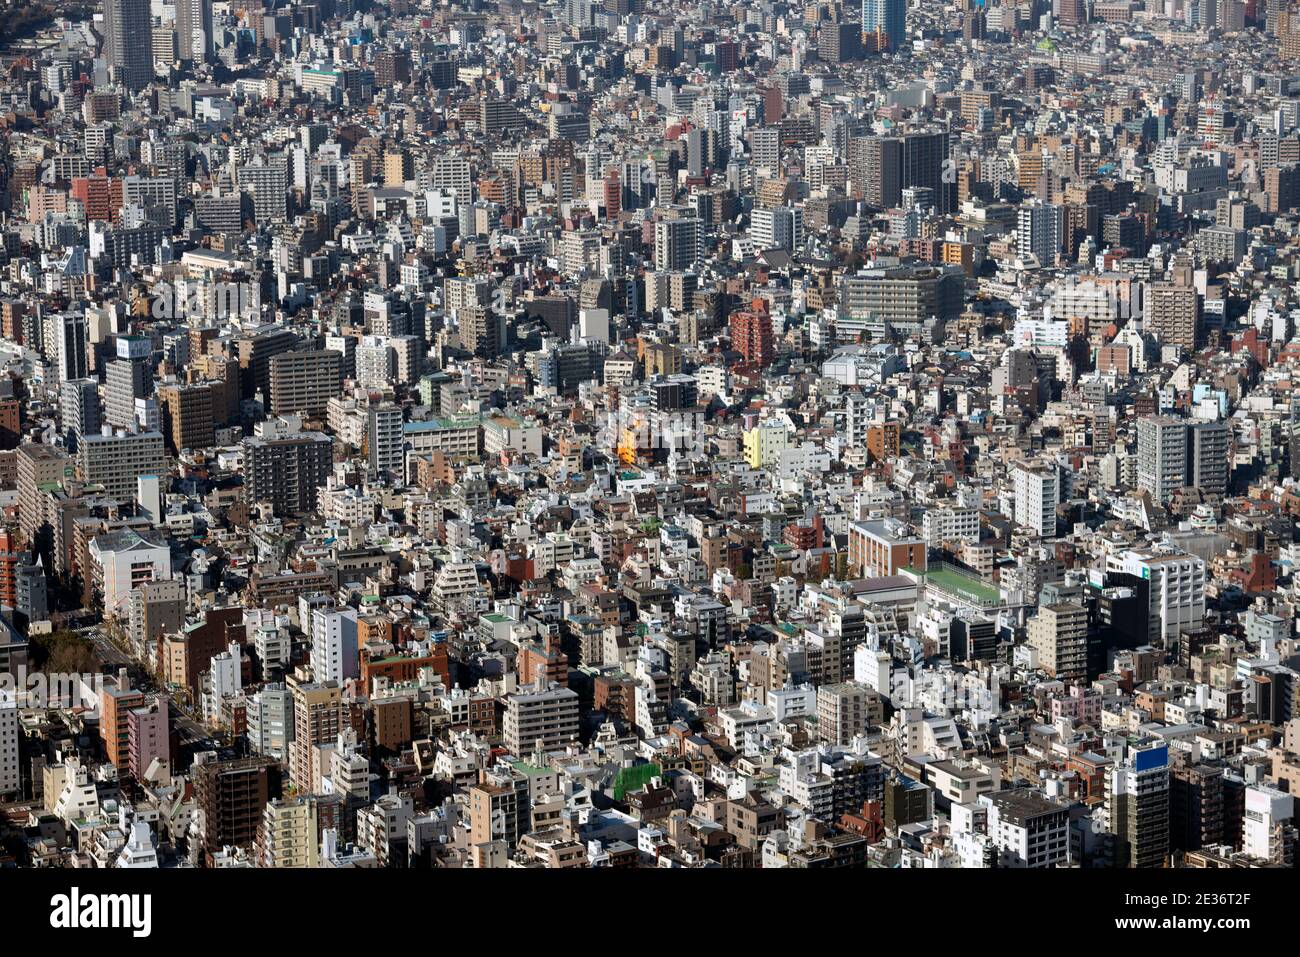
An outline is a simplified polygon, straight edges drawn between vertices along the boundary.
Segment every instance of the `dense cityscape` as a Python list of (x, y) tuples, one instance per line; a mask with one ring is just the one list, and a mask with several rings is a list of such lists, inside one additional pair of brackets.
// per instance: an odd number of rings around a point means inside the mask
[(648, 4), (637, 0), (102, 0), (96, 5), (0, 0), (0, 867), (53, 869), (482, 868), (1295, 868), (1297, 855), (1300, 482), (1300, 11), (1287, 0), (890, 0)]

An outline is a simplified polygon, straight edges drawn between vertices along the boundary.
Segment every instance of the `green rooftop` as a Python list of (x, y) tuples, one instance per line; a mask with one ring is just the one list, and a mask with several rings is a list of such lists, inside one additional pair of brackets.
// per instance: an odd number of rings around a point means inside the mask
[(511, 763), (512, 768), (522, 774), (529, 777), (534, 777), (544, 775), (550, 773), (550, 769), (539, 767), (528, 762), (520, 760)]
[(646, 763), (620, 769), (614, 781), (614, 799), (621, 801), (627, 793), (636, 791), (645, 787), (652, 779), (660, 774), (660, 766), (656, 763)]
[(995, 605), (1001, 602), (1000, 590), (975, 577), (948, 566), (940, 566), (922, 572), (909, 568), (908, 571), (923, 577), (927, 583), (933, 583), (941, 590), (977, 605)]

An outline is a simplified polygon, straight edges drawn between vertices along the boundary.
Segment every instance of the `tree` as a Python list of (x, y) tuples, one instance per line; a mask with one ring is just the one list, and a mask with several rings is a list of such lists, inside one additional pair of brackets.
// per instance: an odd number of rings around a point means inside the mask
[(92, 642), (70, 631), (60, 631), (45, 635), (34, 636), (29, 640), (32, 663), (36, 669), (45, 673), (61, 673), (66, 674), (99, 672), (100, 666)]

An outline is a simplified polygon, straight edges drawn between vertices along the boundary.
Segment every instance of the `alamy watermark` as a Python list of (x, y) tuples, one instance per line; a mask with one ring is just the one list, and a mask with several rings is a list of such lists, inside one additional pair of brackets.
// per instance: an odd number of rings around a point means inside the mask
[(189, 318), (220, 319), (253, 315), (261, 311), (260, 290), (253, 283), (239, 282), (201, 282), (185, 283), (181, 288), (164, 282), (156, 285), (151, 306), (152, 317), (157, 319), (182, 320)]
[(658, 412), (653, 410), (634, 409), (609, 412), (602, 421), (596, 437), (596, 446), (604, 451), (629, 455), (666, 448), (680, 454), (703, 453), (707, 451), (708, 439), (705, 416), (701, 413), (685, 411)]
[(14, 700), (20, 708), (54, 708), (97, 707), (105, 685), (105, 676), (99, 673), (29, 672), (24, 665), (11, 672), (0, 673), (0, 698)]

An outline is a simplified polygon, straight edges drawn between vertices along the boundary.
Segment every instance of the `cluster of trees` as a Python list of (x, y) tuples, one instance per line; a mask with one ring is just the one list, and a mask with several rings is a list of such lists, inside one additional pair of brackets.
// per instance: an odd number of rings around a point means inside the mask
[(71, 631), (57, 631), (49, 634), (30, 636), (28, 649), (30, 670), (48, 673), (79, 674), (100, 672), (100, 665), (91, 642)]
[(11, 0), (0, 13), (0, 46), (9, 41), (30, 37), (51, 21), (60, 17), (76, 21), (89, 18), (93, 12), (93, 5), (81, 3), (61, 3), (50, 0), (38, 0), (34, 3), (27, 0)]

